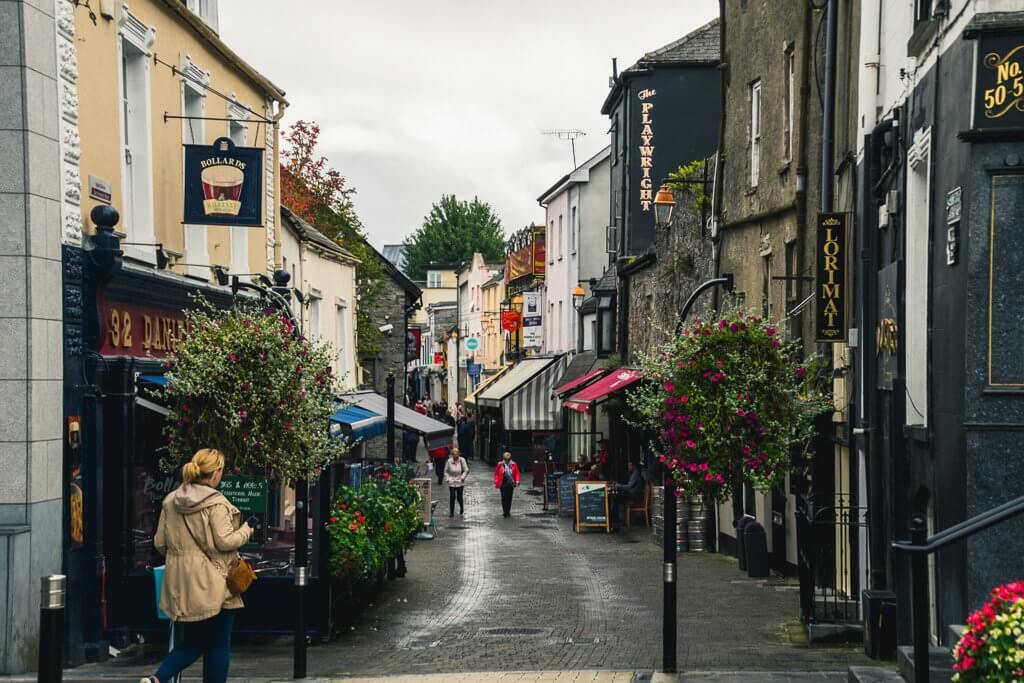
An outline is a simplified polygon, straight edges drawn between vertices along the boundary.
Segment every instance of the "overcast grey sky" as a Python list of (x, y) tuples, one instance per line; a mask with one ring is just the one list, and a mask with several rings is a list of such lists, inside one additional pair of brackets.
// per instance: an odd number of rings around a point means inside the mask
[(507, 232), (544, 219), (536, 198), (572, 167), (569, 143), (540, 133), (549, 129), (581, 129), (587, 134), (576, 142), (579, 164), (608, 144), (608, 120), (600, 114), (614, 56), (623, 70), (643, 54), (679, 38), (717, 15), (718, 0), (680, 0), (655, 4), (602, 0), (295, 0), (220, 0), (220, 34), (240, 55), (287, 92), (290, 106), (284, 121), (311, 120), (321, 124), (321, 151), (357, 190), (355, 205), (374, 246), (399, 242), (419, 225), (431, 204), (446, 192), (468, 200), (475, 195), (493, 205)]

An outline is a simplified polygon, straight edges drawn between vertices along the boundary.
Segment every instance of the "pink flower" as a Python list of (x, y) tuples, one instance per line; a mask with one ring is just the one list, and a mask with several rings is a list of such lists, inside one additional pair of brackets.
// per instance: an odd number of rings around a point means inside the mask
[(303, 366), (300, 364), (298, 364), (295, 369), (296, 374), (301, 375), (303, 372)]
[(294, 428), (291, 422), (285, 421), (284, 423), (284, 427), (285, 429), (290, 431)]
[(707, 463), (701, 463), (699, 467), (700, 471), (707, 471), (709, 467)]
[(724, 483), (724, 478), (722, 474), (718, 474), (717, 476), (716, 474), (716, 481), (720, 484)]
[(233, 353), (228, 355), (228, 360), (231, 362), (237, 362), (237, 355)]
[(678, 488), (676, 488), (674, 492), (675, 497), (678, 498), (682, 496), (682, 490), (681, 490)]
[(742, 451), (744, 455), (750, 455), (752, 451), (752, 450), (749, 445), (745, 445), (742, 447)]
[(796, 369), (795, 373), (798, 378), (802, 378), (805, 377), (806, 373), (806, 368), (802, 367), (800, 367)]
[(675, 390), (675, 385), (670, 381), (664, 383), (664, 390), (668, 393), (672, 394)]
[(706, 482), (707, 481), (711, 481), (713, 480), (713, 476), (711, 473), (707, 473), (704, 478)]
[(723, 320), (720, 321), (719, 326), (720, 329), (726, 329), (728, 325), (727, 321), (723, 319)]
[(666, 460), (666, 456), (664, 455), (660, 455), (659, 458), (658, 457), (660, 463), (664, 464)]
[(695, 441), (691, 439), (692, 440), (688, 440), (687, 439), (686, 446), (691, 449), (695, 449), (697, 446)]
[(746, 413), (745, 412), (743, 409), (739, 409), (736, 411), (736, 415), (740, 417), (744, 417)]
[(773, 349), (777, 349), (781, 347), (781, 345), (776, 339), (772, 339), (771, 342), (771, 348)]
[(246, 411), (244, 410), (238, 410), (237, 413), (238, 417), (243, 420), (247, 419), (248, 416)]
[(730, 331), (734, 333), (738, 332), (739, 328), (738, 324), (734, 323), (732, 323), (730, 327)]
[(774, 327), (769, 326), (765, 328), (765, 331), (766, 335), (770, 337), (775, 335), (776, 331)]
[(688, 403), (689, 399), (688, 395), (684, 395), (679, 398), (679, 402), (684, 404)]

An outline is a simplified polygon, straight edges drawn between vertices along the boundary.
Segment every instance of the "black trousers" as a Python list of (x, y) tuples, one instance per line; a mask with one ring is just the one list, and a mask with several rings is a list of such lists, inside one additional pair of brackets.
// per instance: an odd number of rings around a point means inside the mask
[(446, 459), (442, 458), (433, 458), (434, 468), (438, 481), (438, 485), (441, 485), (443, 482), (444, 471), (446, 462)]
[(503, 484), (500, 489), (502, 502), (503, 515), (506, 517), (510, 516), (510, 512), (512, 503), (513, 493), (515, 489), (514, 485)]
[(464, 513), (464, 504), (463, 493), (464, 487), (460, 486), (458, 487), (449, 487), (450, 497), (450, 516), (454, 515), (454, 511), (456, 499), (458, 500), (460, 514)]

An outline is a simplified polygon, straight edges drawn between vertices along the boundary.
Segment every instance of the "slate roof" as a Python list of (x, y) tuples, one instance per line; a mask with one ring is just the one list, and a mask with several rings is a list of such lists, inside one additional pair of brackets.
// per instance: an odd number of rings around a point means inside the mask
[(716, 17), (709, 22), (679, 39), (656, 50), (647, 53), (640, 58), (634, 68), (650, 65), (669, 64), (703, 64), (719, 62), (720, 56), (720, 37), (719, 18)]
[(606, 270), (602, 277), (598, 279), (597, 283), (591, 288), (593, 292), (604, 291), (617, 291), (617, 268), (615, 263), (613, 262)]
[(300, 240), (310, 242), (329, 252), (355, 263), (360, 262), (357, 257), (324, 235), (316, 228), (294, 213), (287, 207), (282, 205), (280, 208), (282, 217), (287, 225)]
[(390, 245), (383, 245), (382, 253), (384, 258), (391, 262), (397, 268), (404, 273), (406, 264), (405, 244), (392, 244)]

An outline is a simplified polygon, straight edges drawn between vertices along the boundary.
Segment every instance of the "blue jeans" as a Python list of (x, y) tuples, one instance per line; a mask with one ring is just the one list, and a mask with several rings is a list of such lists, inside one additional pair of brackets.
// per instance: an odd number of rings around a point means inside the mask
[(166, 683), (173, 677), (194, 663), (200, 656), (204, 656), (204, 672), (203, 683), (226, 683), (230, 662), (230, 652), (231, 634), (236, 610), (226, 608), (214, 617), (201, 621), (176, 624), (176, 628), (184, 627), (184, 643), (176, 646), (162, 663), (156, 674), (161, 683)]

